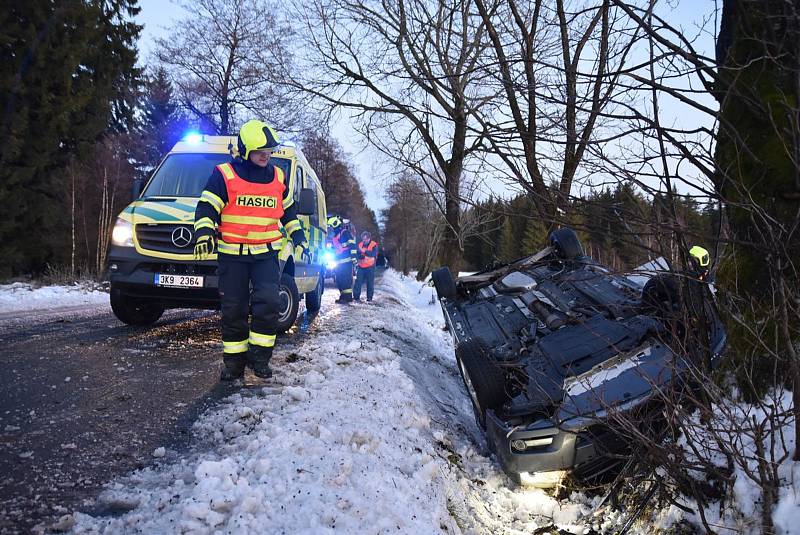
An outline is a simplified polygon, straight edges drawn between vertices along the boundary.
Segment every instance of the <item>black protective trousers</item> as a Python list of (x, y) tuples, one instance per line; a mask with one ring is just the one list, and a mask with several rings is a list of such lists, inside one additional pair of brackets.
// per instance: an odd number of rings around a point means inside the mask
[(352, 269), (352, 262), (348, 260), (337, 265), (335, 272), (335, 278), (338, 289), (340, 293), (340, 298), (348, 299), (352, 299), (353, 276)]
[[(218, 255), (222, 337), (225, 347), (225, 358), (243, 356), (245, 352), (232, 349), (228, 346), (245, 341), (245, 351), (247, 347), (246, 341), (251, 338), (251, 332), (272, 337), (276, 334), (280, 303), (279, 292), (280, 268), (277, 251), (254, 255), (230, 255), (221, 253)], [(252, 323), (248, 326), (248, 316), (252, 311)]]

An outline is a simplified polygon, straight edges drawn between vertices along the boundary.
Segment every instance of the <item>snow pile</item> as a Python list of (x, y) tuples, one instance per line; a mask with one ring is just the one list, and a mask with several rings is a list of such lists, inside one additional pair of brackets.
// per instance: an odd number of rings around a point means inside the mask
[[(401, 369), (399, 356), (371, 335), (370, 326), (389, 331), (391, 323), (369, 322), (379, 308), (365, 305), (341, 308), (326, 303), (318, 335), (311, 337), (290, 355), (277, 349), (275, 375), (268, 386), (235, 394), (195, 423), (194, 433), (201, 441), (197, 454), (133, 474), (109, 488), (100, 499), (109, 509), (132, 509), (116, 519), (76, 513), (74, 533), (178, 532), (289, 533), (425, 533), (452, 525), (442, 487), (442, 463), (431, 441), (431, 424), (408, 376)], [(400, 312), (399, 304), (390, 302), (385, 305), (393, 315)]]
[(36, 287), (28, 283), (17, 282), (12, 284), (0, 285), (0, 313), (58, 308), (67, 306), (107, 304), (109, 299), (108, 293), (103, 292), (85, 285), (77, 284), (69, 286), (52, 286)]
[[(761, 469), (772, 470), (769, 465), (775, 462), (774, 473), (778, 479), (775, 504), (772, 508), (772, 519), (777, 534), (794, 534), (800, 531), (800, 465), (790, 459), (796, 445), (794, 421), (791, 416), (792, 402), (792, 393), (781, 389), (770, 393), (759, 403), (748, 403), (742, 400), (726, 400), (714, 407), (715, 419), (711, 423), (733, 454), (733, 486), (725, 500), (713, 503), (704, 511), (707, 521), (713, 525), (726, 527), (732, 531), (745, 532), (760, 532), (761, 525), (763, 490), (757, 481), (766, 478)], [(695, 447), (702, 443), (707, 450), (699, 452), (721, 468), (726, 466), (725, 457), (709, 436), (707, 440), (695, 440)], [(698, 526), (702, 525), (698, 513), (684, 517)], [(763, 440), (763, 452), (759, 452), (756, 440)], [(697, 508), (696, 503), (687, 500), (692, 508)], [(767, 431), (763, 433), (757, 428), (763, 425)], [(686, 438), (681, 436), (681, 442), (685, 444)], [(695, 460), (694, 455), (690, 454), (688, 459)], [(760, 468), (759, 458), (764, 462)]]
[[(432, 287), (389, 270), (376, 283), (376, 304), (332, 305), (336, 291), (325, 292), (322, 311), (309, 335), (300, 335), (297, 347), (277, 347), (274, 377), (264, 387), (244, 388), (201, 417), (193, 427), (197, 442), (192, 453), (182, 456), (161, 447), (152, 454), (158, 464), (113, 483), (99, 499), (108, 510), (125, 513), (114, 517), (74, 513), (74, 533), (401, 533), (530, 533), (552, 527), (572, 533), (614, 533), (627, 518), (602, 503), (602, 496), (574, 493), (561, 500), (539, 489), (519, 489), (506, 477), (488, 451), (483, 433), (477, 426), (455, 362), (452, 344)], [(699, 523), (675, 507), (654, 512), (627, 533), (649, 534), (656, 528), (667, 529), (684, 519)], [(798, 524), (797, 489), (785, 487), (775, 510), (775, 525), (785, 533)], [(753, 489), (740, 488), (742, 499)]]

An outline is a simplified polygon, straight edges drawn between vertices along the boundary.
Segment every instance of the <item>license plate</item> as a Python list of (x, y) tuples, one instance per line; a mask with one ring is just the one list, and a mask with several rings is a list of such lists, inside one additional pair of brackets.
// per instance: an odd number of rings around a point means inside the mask
[(160, 286), (180, 287), (184, 288), (203, 287), (203, 281), (204, 277), (199, 276), (164, 274), (158, 273), (154, 277), (154, 284)]

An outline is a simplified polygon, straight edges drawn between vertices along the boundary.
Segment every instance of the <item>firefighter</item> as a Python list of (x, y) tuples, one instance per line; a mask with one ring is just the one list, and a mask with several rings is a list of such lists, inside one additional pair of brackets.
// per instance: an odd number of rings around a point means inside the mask
[(361, 233), (361, 240), (358, 244), (358, 263), (356, 280), (353, 291), (353, 299), (360, 302), (361, 287), (366, 281), (366, 298), (367, 302), (371, 302), (374, 294), (374, 285), (376, 260), (378, 255), (378, 244), (371, 239), (371, 234), (368, 230)]
[[(248, 364), (257, 377), (269, 378), (272, 374), (269, 364), (275, 343), (280, 302), (279, 293), (280, 268), (278, 254), (285, 243), (281, 225), (294, 244), (296, 258), (307, 257), (308, 244), (298, 219), (290, 188), (283, 170), (269, 162), (271, 154), (280, 144), (277, 134), (270, 126), (260, 120), (251, 120), (243, 125), (238, 134), (238, 157), (229, 163), (218, 165), (209, 178), (196, 209), (194, 226), (196, 235), (195, 256), (203, 260), (216, 249), (218, 254), (219, 288), (222, 320), (223, 364), (220, 380), (231, 381), (242, 377)], [(248, 326), (248, 316), (251, 312), (253, 321)]]
[(693, 272), (692, 274), (697, 280), (705, 282), (710, 282), (709, 277), (710, 253), (705, 248), (696, 245), (690, 248), (689, 253), (693, 266)]
[(333, 236), (332, 241), (336, 263), (335, 276), (337, 287), (340, 293), (337, 303), (348, 303), (352, 301), (353, 270), (353, 265), (356, 261), (356, 248), (355, 241), (349, 229), (349, 221), (335, 216), (328, 218), (328, 226), (333, 232)]

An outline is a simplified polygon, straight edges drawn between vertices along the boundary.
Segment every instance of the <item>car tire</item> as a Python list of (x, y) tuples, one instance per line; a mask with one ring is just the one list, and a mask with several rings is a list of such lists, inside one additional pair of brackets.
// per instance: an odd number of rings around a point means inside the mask
[(568, 227), (565, 227), (551, 232), (549, 238), (550, 244), (555, 248), (557, 256), (562, 259), (567, 260), (575, 260), (585, 255), (582, 245), (577, 235), (574, 230)]
[(677, 281), (674, 276), (667, 274), (659, 274), (647, 280), (642, 291), (641, 300), (642, 307), (646, 310), (662, 317), (672, 317), (681, 310), (681, 302), (680, 293)]
[(279, 293), (280, 305), (278, 314), (277, 329), (277, 333), (283, 333), (289, 330), (295, 322), (297, 317), (299, 306), (300, 296), (293, 276), (287, 273), (282, 273), (279, 286)]
[(110, 302), (113, 313), (119, 320), (128, 325), (143, 326), (150, 325), (156, 322), (162, 315), (165, 309), (164, 306), (155, 302), (142, 299), (138, 299), (125, 295), (120, 289), (112, 287), (110, 293)]
[(324, 291), (324, 268), (321, 268), (317, 284), (314, 290), (305, 294), (305, 303), (307, 312), (314, 313), (320, 310), (322, 297)]
[(466, 388), (471, 400), (477, 424), (484, 430), (486, 426), (486, 410), (499, 408), (508, 398), (505, 386), (505, 375), (497, 364), (491, 360), (482, 344), (474, 340), (469, 340), (460, 344), (456, 349), (456, 360)]
[(457, 295), (457, 288), (455, 280), (448, 266), (432, 271), (431, 276), (435, 288), (439, 298), (446, 298), (451, 299)]

